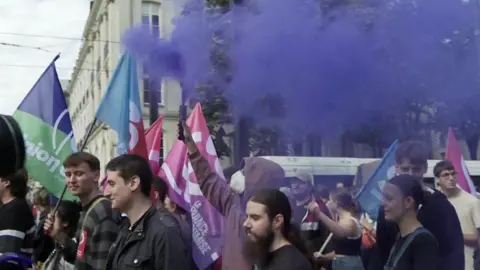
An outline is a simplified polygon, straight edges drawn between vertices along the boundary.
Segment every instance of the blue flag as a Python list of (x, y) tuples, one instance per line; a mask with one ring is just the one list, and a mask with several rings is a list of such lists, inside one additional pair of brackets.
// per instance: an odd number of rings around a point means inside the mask
[[(65, 177), (63, 165), (63, 161), (67, 156), (76, 151), (76, 146), (73, 134), (72, 125), (65, 98), (57, 73), (55, 66), (55, 62), (59, 57), (58, 55), (46, 69), (16, 110), (13, 115), (21, 127), (25, 141), (27, 158), (26, 167), (30, 176), (41, 184), (52, 194), (58, 198), (60, 196), (65, 185)], [(68, 190), (65, 195), (65, 199), (75, 199)]]
[(377, 219), (378, 212), (382, 198), (382, 189), (384, 184), (395, 175), (395, 155), (397, 148), (398, 144), (398, 140), (396, 140), (385, 154), (379, 165), (373, 173), (364, 184), (361, 189), (356, 196), (362, 208), (373, 220)]
[(105, 93), (97, 110), (95, 118), (110, 126), (116, 132), (118, 137), (117, 150), (117, 154), (133, 153), (141, 156), (147, 159), (147, 154), (144, 133), (143, 121), (140, 104), (137, 69), (137, 65), (133, 58), (127, 54), (123, 54), (120, 59), (110, 81)]

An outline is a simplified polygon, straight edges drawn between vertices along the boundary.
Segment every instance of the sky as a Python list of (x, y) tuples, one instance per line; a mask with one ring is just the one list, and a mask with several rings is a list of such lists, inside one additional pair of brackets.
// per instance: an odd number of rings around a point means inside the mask
[(57, 54), (61, 55), (56, 64), (59, 76), (61, 80), (70, 78), (81, 43), (81, 38), (84, 26), (88, 16), (89, 6), (89, 0), (0, 0), (0, 114), (12, 114), (44, 70)]

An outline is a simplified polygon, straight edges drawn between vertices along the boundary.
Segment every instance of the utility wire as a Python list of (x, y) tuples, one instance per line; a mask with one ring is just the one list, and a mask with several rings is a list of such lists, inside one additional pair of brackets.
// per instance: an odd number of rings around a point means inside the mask
[(85, 41), (100, 42), (113, 43), (120, 44), (120, 41), (103, 40), (97, 39), (90, 39), (78, 38), (70, 37), (54, 36), (48, 35), (32, 34), (28, 34), (12, 32), (0, 32), (0, 35), (7, 35), (18, 36), (36, 38), (40, 38), (59, 39), (67, 40), (80, 41)]
[(41, 47), (28, 46), (24, 45), (16, 44), (12, 43), (0, 42), (0, 45), (5, 46), (13, 47), (18, 48), (24, 48), (29, 49), (38, 50), (50, 53), (52, 53), (51, 51), (44, 49)]
[[(6, 64), (0, 63), (0, 67), (10, 67), (29, 68), (38, 68), (45, 69), (46, 67), (47, 66), (34, 65), (30, 65), (12, 64)], [(72, 68), (62, 67), (56, 67), (56, 69), (71, 70), (75, 69), (83, 71), (87, 71), (106, 72), (110, 72), (113, 70), (100, 70), (96, 69), (80, 68), (70, 67)]]

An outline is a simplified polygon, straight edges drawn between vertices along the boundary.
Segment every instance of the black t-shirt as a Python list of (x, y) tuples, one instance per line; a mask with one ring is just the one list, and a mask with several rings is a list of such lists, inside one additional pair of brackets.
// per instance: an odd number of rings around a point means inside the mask
[(33, 251), (33, 243), (35, 231), (35, 224), (33, 215), (28, 204), (24, 198), (16, 198), (1, 206), (0, 207), (0, 253), (15, 253), (24, 255), (31, 258)]
[[(438, 244), (436, 240), (432, 234), (427, 232), (421, 232), (414, 236), (414, 237), (408, 246), (398, 260), (396, 267), (391, 270), (437, 270), (437, 266), (439, 261), (439, 251)], [(392, 255), (392, 257), (399, 253), (408, 236), (408, 235), (398, 239), (395, 244), (395, 251)], [(393, 262), (389, 262), (387, 266), (391, 266)]]
[(266, 267), (260, 269), (265, 270), (313, 270), (311, 262), (296, 248), (292, 245), (286, 245), (276, 250), (270, 254), (268, 262)]

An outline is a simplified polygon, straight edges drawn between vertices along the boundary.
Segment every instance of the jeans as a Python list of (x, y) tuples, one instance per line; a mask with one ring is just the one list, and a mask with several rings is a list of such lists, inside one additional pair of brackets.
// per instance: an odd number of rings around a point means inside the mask
[(364, 270), (363, 262), (362, 261), (360, 257), (361, 256), (336, 256), (332, 262), (332, 270)]

